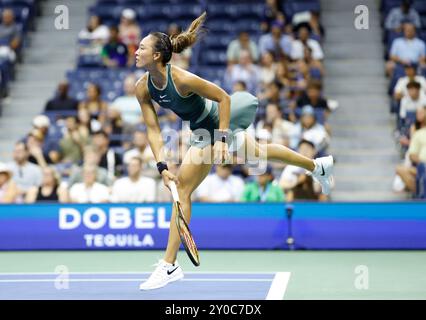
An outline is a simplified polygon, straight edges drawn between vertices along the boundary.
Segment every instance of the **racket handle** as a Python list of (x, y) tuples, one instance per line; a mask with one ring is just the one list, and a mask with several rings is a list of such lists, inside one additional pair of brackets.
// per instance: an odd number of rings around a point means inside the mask
[(176, 202), (180, 201), (179, 198), (179, 196), (176, 185), (174, 181), (170, 181), (169, 184), (169, 185), (172, 195), (174, 202)]

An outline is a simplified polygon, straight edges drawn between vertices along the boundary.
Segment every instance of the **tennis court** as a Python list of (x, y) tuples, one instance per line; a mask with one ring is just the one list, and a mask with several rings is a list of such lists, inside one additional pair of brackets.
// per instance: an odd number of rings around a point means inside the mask
[(184, 253), (180, 251), (179, 260), (185, 273), (185, 278), (160, 289), (146, 292), (138, 290), (140, 282), (147, 278), (154, 268), (152, 264), (162, 257), (162, 251), (39, 251), (35, 252), (0, 252), (0, 299), (120, 299), (163, 300), (167, 299), (218, 300), (238, 299), (247, 300), (280, 299), (290, 300), (295, 299), (426, 299), (426, 252), (422, 251), (201, 251), (201, 267), (195, 268)]

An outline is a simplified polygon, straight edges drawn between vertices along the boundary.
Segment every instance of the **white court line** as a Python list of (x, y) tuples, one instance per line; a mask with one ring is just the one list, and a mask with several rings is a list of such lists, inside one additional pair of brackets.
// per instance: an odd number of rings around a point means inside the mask
[[(271, 282), (271, 279), (233, 279), (221, 278), (213, 279), (209, 278), (187, 279), (184, 278), (179, 281), (192, 282)], [(112, 278), (110, 279), (106, 278), (98, 279), (75, 279), (61, 278), (60, 280), (63, 282), (135, 282), (146, 281), (147, 278), (143, 279), (139, 278), (135, 279), (116, 279)], [(1, 280), (0, 279), (0, 283), (27, 283), (48, 282), (55, 282), (59, 279), (11, 279), (3, 280), (5, 279)]]
[[(69, 274), (71, 275), (75, 274), (76, 275), (106, 275), (104, 274), (113, 275), (124, 275), (133, 274), (137, 275), (139, 274), (143, 275), (152, 273), (152, 271), (148, 272), (132, 271), (114, 271), (110, 272), (104, 271), (98, 272), (92, 271), (94, 272), (78, 272), (70, 271)], [(241, 271), (243, 272), (235, 271), (191, 271), (187, 272), (184, 274), (241, 274), (245, 275), (249, 274), (258, 275), (274, 275), (278, 272), (257, 272)], [(0, 276), (14, 276), (14, 275), (18, 276), (23, 275), (23, 276), (28, 275), (57, 275), (61, 273), (49, 272), (0, 272)]]
[(290, 277), (291, 273), (289, 272), (277, 272), (273, 280), (269, 291), (267, 295), (266, 300), (282, 300), (286, 291), (287, 287)]

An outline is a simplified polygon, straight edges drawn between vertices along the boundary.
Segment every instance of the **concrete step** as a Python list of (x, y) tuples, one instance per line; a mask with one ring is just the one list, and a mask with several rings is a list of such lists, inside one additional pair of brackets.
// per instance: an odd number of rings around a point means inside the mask
[(376, 59), (356, 59), (350, 58), (343, 60), (325, 60), (324, 65), (326, 69), (326, 78), (330, 77), (329, 78), (337, 76), (344, 76), (348, 74), (356, 74), (361, 77), (368, 76), (375, 76), (383, 74), (384, 76), (385, 61), (379, 61)]

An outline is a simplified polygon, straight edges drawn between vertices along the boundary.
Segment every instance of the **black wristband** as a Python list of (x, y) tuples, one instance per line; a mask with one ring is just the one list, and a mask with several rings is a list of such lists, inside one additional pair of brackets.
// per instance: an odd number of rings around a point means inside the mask
[(157, 168), (161, 176), (162, 172), (162, 171), (167, 170), (168, 170), (168, 167), (166, 162), (162, 161), (161, 162), (157, 162)]

